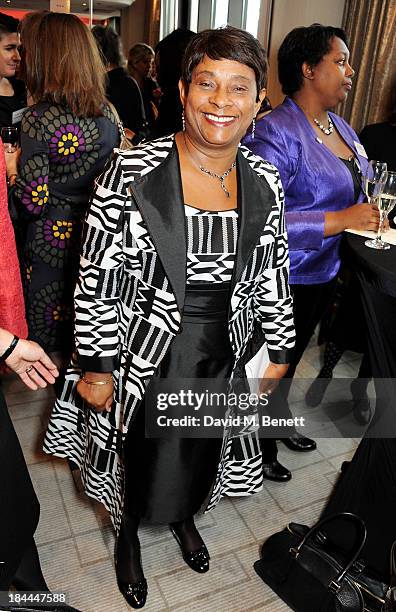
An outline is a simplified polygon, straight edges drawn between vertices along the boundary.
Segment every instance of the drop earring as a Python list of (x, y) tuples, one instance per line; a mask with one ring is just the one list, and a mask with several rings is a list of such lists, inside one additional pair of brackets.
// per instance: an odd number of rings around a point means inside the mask
[(253, 118), (252, 125), (251, 138), (254, 139), (255, 137), (256, 122), (255, 118)]
[(184, 133), (186, 129), (185, 115), (184, 110), (184, 109), (183, 107), (182, 114), (182, 129)]

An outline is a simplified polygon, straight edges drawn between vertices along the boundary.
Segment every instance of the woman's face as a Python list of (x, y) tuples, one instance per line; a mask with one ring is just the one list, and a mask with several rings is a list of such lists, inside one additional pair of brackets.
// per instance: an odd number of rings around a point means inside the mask
[(260, 91), (260, 101), (256, 102), (257, 90), (255, 75), (253, 69), (239, 62), (230, 60), (213, 60), (205, 56), (201, 62), (193, 70), (191, 83), (187, 87), (181, 80), (179, 85), (182, 103), (184, 108), (187, 134), (196, 142), (208, 146), (237, 146), (256, 114), (265, 95), (265, 90)]
[(19, 41), (19, 35), (15, 32), (10, 34), (4, 34), (0, 39), (0, 77), (4, 77), (9, 78), (14, 76), (19, 64), (21, 58), (18, 51)]
[(134, 64), (134, 68), (138, 73), (140, 75), (144, 78), (148, 77), (152, 68), (153, 60), (152, 56), (145, 56), (147, 57), (143, 58)]
[(345, 100), (352, 86), (352, 78), (354, 75), (354, 71), (349, 63), (349, 51), (346, 45), (340, 38), (335, 37), (332, 39), (331, 50), (322, 59), (317, 66), (312, 68), (312, 82), (315, 89), (322, 99), (327, 108), (332, 108)]

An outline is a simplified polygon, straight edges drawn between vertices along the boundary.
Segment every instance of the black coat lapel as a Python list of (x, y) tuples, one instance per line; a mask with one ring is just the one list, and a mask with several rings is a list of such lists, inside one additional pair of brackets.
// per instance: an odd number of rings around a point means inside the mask
[(175, 142), (169, 154), (158, 167), (131, 185), (130, 189), (151, 236), (155, 247), (174, 292), (179, 310), (183, 311), (186, 283), (186, 235), (185, 218), (182, 187), (178, 155)]
[(240, 150), (238, 150), (237, 161), (238, 183), (239, 234), (238, 239), (235, 269), (233, 277), (233, 286), (239, 280), (260, 237), (273, 204), (275, 196), (273, 192), (264, 177), (260, 177), (251, 166)]

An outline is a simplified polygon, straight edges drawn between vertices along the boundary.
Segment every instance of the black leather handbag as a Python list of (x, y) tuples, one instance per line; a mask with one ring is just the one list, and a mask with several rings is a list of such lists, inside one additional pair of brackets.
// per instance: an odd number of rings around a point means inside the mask
[[(271, 536), (263, 545), (261, 551), (261, 559), (254, 564), (255, 571), (272, 590), (296, 612), (389, 612), (393, 609), (387, 597), (389, 586), (367, 568), (360, 555), (366, 540), (366, 528), (364, 522), (356, 515), (349, 513), (340, 513), (319, 521), (313, 528), (293, 523), (282, 531)], [(338, 520), (349, 521), (355, 530), (355, 540), (348, 553), (336, 547), (326, 532), (326, 527)]]

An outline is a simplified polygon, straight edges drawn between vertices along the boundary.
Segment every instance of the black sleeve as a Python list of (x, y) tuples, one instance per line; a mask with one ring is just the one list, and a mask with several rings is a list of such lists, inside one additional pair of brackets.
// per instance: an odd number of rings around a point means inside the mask
[(113, 103), (117, 110), (123, 123), (124, 127), (128, 128), (137, 134), (142, 129), (143, 125), (142, 106), (140, 93), (137, 86), (131, 78), (127, 77), (122, 81), (122, 87), (110, 90), (108, 93), (109, 100)]

